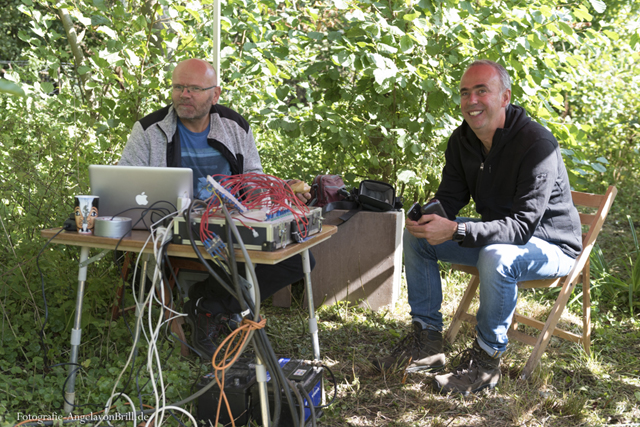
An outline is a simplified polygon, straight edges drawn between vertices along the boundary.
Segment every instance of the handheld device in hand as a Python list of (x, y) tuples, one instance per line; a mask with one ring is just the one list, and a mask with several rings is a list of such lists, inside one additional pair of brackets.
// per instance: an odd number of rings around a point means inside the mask
[(446, 218), (447, 216), (441, 204), (437, 199), (434, 199), (422, 206), (419, 203), (415, 203), (409, 211), (407, 217), (413, 221), (416, 221), (422, 217), (422, 215), (432, 214), (436, 214)]

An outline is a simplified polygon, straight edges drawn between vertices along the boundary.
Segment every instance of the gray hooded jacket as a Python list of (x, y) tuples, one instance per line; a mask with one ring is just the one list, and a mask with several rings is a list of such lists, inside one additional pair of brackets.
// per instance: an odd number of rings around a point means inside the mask
[[(135, 123), (119, 163), (121, 165), (130, 166), (181, 167), (180, 137), (177, 131), (177, 115), (171, 104), (170, 105), (162, 109), (154, 112)], [(230, 164), (232, 174), (251, 173), (263, 173), (260, 159), (251, 129), (247, 121), (238, 113), (226, 107), (219, 105), (213, 105), (210, 110), (210, 130), (207, 137), (209, 145), (219, 151)]]

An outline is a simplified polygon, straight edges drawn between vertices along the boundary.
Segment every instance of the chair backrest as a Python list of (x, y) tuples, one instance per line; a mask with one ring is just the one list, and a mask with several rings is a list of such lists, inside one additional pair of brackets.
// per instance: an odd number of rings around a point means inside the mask
[[(610, 186), (604, 194), (595, 194), (572, 191), (572, 197), (574, 204), (579, 212), (581, 224), (588, 227), (587, 231), (583, 233), (583, 249), (576, 261), (573, 268), (568, 276), (571, 283), (577, 280), (589, 259), (590, 253), (600, 232), (617, 193), (616, 186)], [(565, 281), (567, 276), (553, 279), (549, 279), (521, 282), (517, 285), (522, 289), (529, 288), (543, 288), (561, 286)], [(596, 213), (589, 213), (581, 212), (581, 210), (588, 210), (592, 211), (595, 207)]]
[(592, 214), (580, 212), (580, 219), (582, 224), (588, 227), (587, 233), (583, 233), (583, 253), (586, 248), (590, 252), (593, 245), (598, 235), (607, 216), (613, 202), (617, 194), (617, 190), (615, 186), (610, 186), (604, 195), (594, 194), (572, 191), (572, 198), (575, 206), (580, 210), (581, 207), (592, 208), (597, 208), (596, 213)]
[(574, 266), (568, 276), (568, 280), (572, 283), (577, 279), (587, 263), (592, 249), (617, 194), (617, 190), (615, 186), (609, 186), (604, 195), (576, 192), (572, 192), (572, 197), (574, 204), (577, 208), (584, 207), (597, 209), (595, 214), (580, 213), (581, 224), (588, 226), (588, 230), (583, 235), (583, 249), (578, 257)]

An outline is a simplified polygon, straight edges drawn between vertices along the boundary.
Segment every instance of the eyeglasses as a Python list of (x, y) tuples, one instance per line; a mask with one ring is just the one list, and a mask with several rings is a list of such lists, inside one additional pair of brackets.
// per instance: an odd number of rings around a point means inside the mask
[(182, 93), (186, 88), (188, 94), (189, 93), (200, 93), (213, 88), (220, 87), (216, 85), (209, 87), (204, 88), (197, 86), (192, 86), (176, 85), (172, 85), (172, 88), (174, 92)]

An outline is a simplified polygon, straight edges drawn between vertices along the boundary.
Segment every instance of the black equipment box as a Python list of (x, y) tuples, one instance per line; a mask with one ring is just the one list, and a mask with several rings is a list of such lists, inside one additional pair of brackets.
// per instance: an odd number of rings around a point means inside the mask
[[(243, 426), (248, 424), (252, 416), (251, 409), (254, 405), (252, 394), (256, 383), (255, 368), (251, 358), (241, 358), (225, 373), (224, 390), (237, 426)], [(210, 426), (215, 422), (220, 392), (218, 385), (214, 384), (207, 392), (198, 397), (197, 420), (202, 422), (201, 426)], [(231, 421), (226, 406), (223, 400), (221, 407), (219, 421), (225, 425), (230, 425)], [(210, 373), (203, 376), (197, 384), (198, 389), (202, 389), (211, 382), (216, 382), (214, 374)]]
[[(254, 359), (242, 357), (226, 372), (224, 390), (232, 412), (236, 426), (247, 425), (250, 421), (254, 420), (261, 424), (261, 412), (258, 385), (256, 380)], [(284, 375), (296, 385), (301, 384), (308, 394), (312, 405), (316, 407), (320, 406), (322, 401), (322, 368), (312, 366), (303, 361), (286, 358), (280, 358), (279, 363), (283, 370)], [(220, 394), (217, 383), (205, 393), (198, 398), (197, 419), (203, 427), (212, 425), (215, 421)], [(288, 403), (283, 392), (279, 391), (282, 396), (282, 406), (279, 427), (290, 427), (294, 426)], [(267, 383), (268, 395), (271, 417), (274, 409), (274, 388), (270, 373), (267, 371)], [(200, 390), (211, 382), (215, 382), (214, 374), (210, 373), (201, 378), (197, 386)], [(231, 422), (224, 401), (220, 413), (219, 422), (226, 425)], [(311, 426), (311, 410), (307, 407), (310, 402), (303, 396), (305, 404), (305, 426)], [(320, 409), (315, 409), (315, 416), (317, 420), (323, 413)], [(300, 408), (296, 402), (295, 410), (297, 414)]]
[[(234, 222), (247, 249), (251, 250), (274, 251), (285, 247), (291, 243), (298, 243), (303, 241), (302, 232), (303, 225), (299, 224), (294, 215), (288, 211), (282, 211), (279, 215), (267, 217), (263, 211), (250, 211), (242, 215), (238, 214), (232, 215)], [(322, 208), (311, 207), (308, 212), (297, 212), (298, 216), (306, 217), (307, 222), (306, 229), (308, 237), (321, 231), (322, 227)], [(173, 243), (182, 244), (190, 244), (189, 236), (184, 218), (179, 216), (174, 222), (173, 237)], [(208, 229), (226, 241), (227, 229), (225, 218), (220, 216), (210, 217)], [(202, 245), (199, 233), (201, 217), (193, 214), (191, 218), (192, 224), (191, 230), (197, 245)], [(234, 245), (238, 245), (234, 236)]]

